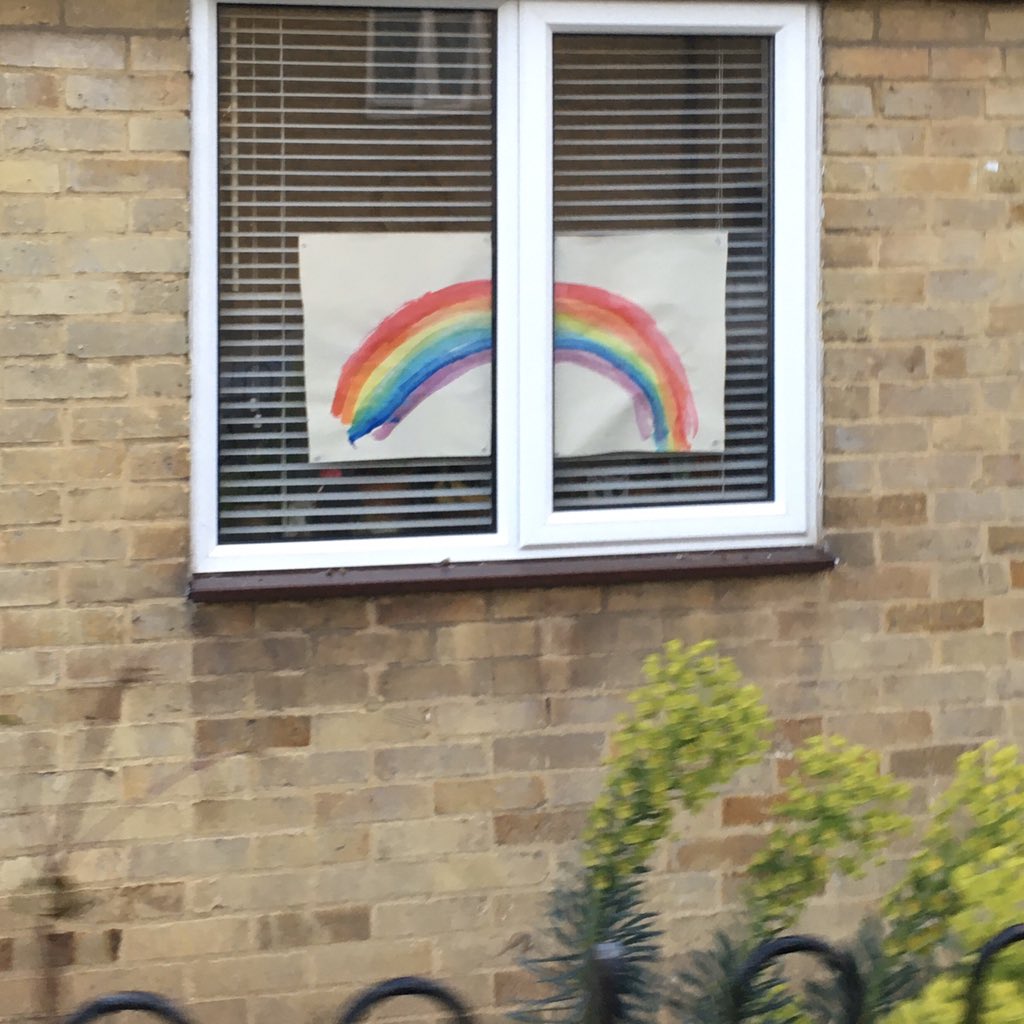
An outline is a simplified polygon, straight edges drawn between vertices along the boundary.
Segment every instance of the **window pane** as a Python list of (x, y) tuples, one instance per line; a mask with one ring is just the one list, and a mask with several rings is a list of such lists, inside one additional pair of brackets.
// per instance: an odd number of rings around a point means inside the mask
[[(721, 451), (675, 453), (641, 449), (639, 432), (633, 452), (592, 445), (587, 454), (555, 457), (555, 506), (556, 510), (765, 500), (772, 498), (771, 302), (770, 39), (733, 37), (556, 34), (554, 42), (554, 204), (557, 283), (572, 279), (578, 264), (570, 254), (580, 249), (579, 238), (596, 237), (614, 263), (628, 257), (629, 236), (649, 239), (648, 254), (669, 245), (669, 232), (698, 231), (728, 237), (725, 273), (724, 437)], [(576, 390), (572, 407), (556, 412), (556, 418), (602, 419), (601, 409), (587, 413)], [(660, 287), (646, 280), (641, 259), (635, 291), (643, 296)], [(559, 352), (556, 327), (556, 404), (559, 396)], [(670, 288), (672, 272), (660, 273), (662, 291)], [(630, 271), (615, 270), (610, 277), (630, 281)], [(556, 285), (556, 325), (561, 300)], [(560, 446), (568, 454), (584, 449)]]
[(453, 21), (446, 12), (411, 10), (376, 12), (366, 8), (329, 8), (221, 6), (218, 22), (220, 283), (220, 456), (219, 535), (222, 543), (304, 539), (350, 539), (493, 530), (494, 478), (492, 458), (409, 459), (332, 465), (309, 461), (303, 362), (303, 303), (300, 287), (298, 237), (305, 233), (481, 233), (494, 239), (493, 12), (463, 12)]

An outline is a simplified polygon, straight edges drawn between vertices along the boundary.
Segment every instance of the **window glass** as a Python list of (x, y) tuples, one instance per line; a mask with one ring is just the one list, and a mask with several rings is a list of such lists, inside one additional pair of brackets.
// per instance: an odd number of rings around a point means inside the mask
[[(768, 500), (772, 498), (772, 424), (770, 40), (761, 36), (554, 34), (555, 419), (554, 509), (559, 510)], [(667, 345), (667, 356), (659, 360), (649, 349)]]
[[(488, 435), (482, 457), (419, 457), (335, 462), (311, 457), (307, 418), (300, 241), (326, 234), (346, 257), (335, 269), (337, 295), (360, 297), (389, 277), (386, 256), (361, 266), (359, 253), (387, 251), (371, 243), (388, 236), (397, 248), (447, 259), (458, 235), (484, 240), (474, 277), (491, 280), (494, 225), (493, 12), (372, 12), (366, 8), (221, 7), (218, 16), (219, 154), (219, 444), (218, 535), (221, 543), (394, 537), (493, 531), (495, 494), (490, 419), (476, 425)], [(412, 103), (433, 95), (446, 102)], [(472, 103), (449, 101), (472, 95)]]

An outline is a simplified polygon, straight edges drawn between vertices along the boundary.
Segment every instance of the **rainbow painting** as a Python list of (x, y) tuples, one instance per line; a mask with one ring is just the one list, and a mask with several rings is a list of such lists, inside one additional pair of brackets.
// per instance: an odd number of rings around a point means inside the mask
[(492, 285), (487, 279), (457, 283), (410, 301), (382, 321), (344, 364), (336, 389), (331, 411), (346, 428), (348, 439), (353, 445), (368, 434), (381, 441), (418, 405), (470, 369), (490, 362), (492, 345)]
[[(455, 284), (412, 300), (380, 323), (345, 363), (336, 390), (331, 412), (345, 427), (351, 444), (368, 435), (383, 441), (412, 409), (472, 368), (490, 360), (492, 345), (492, 282), (479, 280)], [(631, 301), (605, 290), (581, 284), (561, 283), (555, 285), (555, 361), (585, 366), (620, 385), (632, 397), (639, 434), (661, 452), (688, 452), (699, 425), (697, 411), (682, 362), (651, 316)]]
[(677, 353), (651, 316), (636, 304), (605, 289), (581, 284), (555, 283), (555, 361), (584, 366), (619, 384), (632, 398), (639, 434), (646, 440), (652, 438), (655, 450), (661, 452), (688, 452), (699, 427), (698, 414), (685, 369)]
[[(491, 452), (494, 405), (494, 285), (490, 277), (493, 239), (486, 233), (313, 234), (300, 236), (300, 272), (303, 297), (305, 378), (310, 461), (330, 464), (382, 460), (488, 456)], [(553, 447), (558, 458), (630, 452), (681, 453), (724, 449), (725, 283), (728, 240), (724, 232), (669, 230), (560, 235), (555, 239), (553, 301)]]

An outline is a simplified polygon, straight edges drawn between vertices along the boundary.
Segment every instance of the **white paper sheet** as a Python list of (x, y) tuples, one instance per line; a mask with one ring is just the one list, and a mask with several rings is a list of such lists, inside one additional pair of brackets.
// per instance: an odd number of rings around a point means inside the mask
[[(300, 281), (303, 304), (306, 401), (311, 462), (345, 463), (394, 459), (487, 456), (491, 449), (492, 399), (490, 351), (444, 362), (445, 339), (463, 325), (455, 299), (445, 300), (445, 289), (463, 282), (490, 282), (492, 258), (489, 233), (305, 233), (299, 236)], [(383, 323), (378, 339), (386, 335), (397, 343), (391, 354), (391, 388), (379, 375), (376, 406), (366, 384), (350, 383), (361, 399), (354, 410), (384, 409), (418, 378), (414, 340), (398, 343), (400, 329), (419, 336), (421, 358), (436, 357), (431, 364), (418, 364), (428, 376), (406, 403), (392, 408), (388, 421), (367, 432), (362, 432), (373, 417), (354, 423), (332, 413), (343, 369), (353, 359), (367, 372), (376, 367), (384, 374), (383, 358), (363, 347)], [(437, 305), (434, 341), (426, 337), (426, 322), (417, 316), (431, 305), (409, 306), (431, 294), (443, 296)], [(394, 318), (405, 306), (411, 312), (400, 325)], [(448, 351), (457, 353), (462, 334)], [(429, 375), (429, 366), (441, 367)]]
[[(305, 372), (310, 461), (331, 463), (489, 455), (491, 446), (492, 402), (490, 332), (491, 237), (484, 233), (400, 233), (300, 234), (300, 273), (305, 329)], [(556, 238), (554, 413), (556, 455), (582, 456), (635, 451), (720, 451), (724, 448), (725, 284), (728, 241), (726, 232), (662, 230), (562, 236)]]

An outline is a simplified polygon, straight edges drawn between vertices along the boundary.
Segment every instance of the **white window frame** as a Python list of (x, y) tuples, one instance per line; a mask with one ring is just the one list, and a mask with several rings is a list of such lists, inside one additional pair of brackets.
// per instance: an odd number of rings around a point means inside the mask
[[(820, 24), (814, 2), (677, 2), (562, 0), (523, 0), (469, 5), (497, 7), (497, 283), (497, 338), (495, 365), (500, 395), (496, 410), (496, 531), (488, 534), (222, 545), (217, 542), (217, 139), (216, 0), (191, 0), (193, 70), (191, 344), (193, 375), (192, 535), (194, 572), (209, 573), (310, 569), (803, 546), (815, 543), (820, 535), (821, 385), (818, 303), (820, 196)], [(774, 365), (774, 500), (764, 502), (566, 511), (553, 511), (552, 417), (537, 416), (538, 409), (552, 409), (552, 345), (517, 345), (516, 338), (552, 338), (552, 34), (612, 31), (623, 33), (763, 34), (773, 36), (774, 223), (773, 255)], [(309, 5), (319, 0), (255, 0), (268, 6)], [(462, 6), (457, 0), (429, 0), (431, 7)]]

